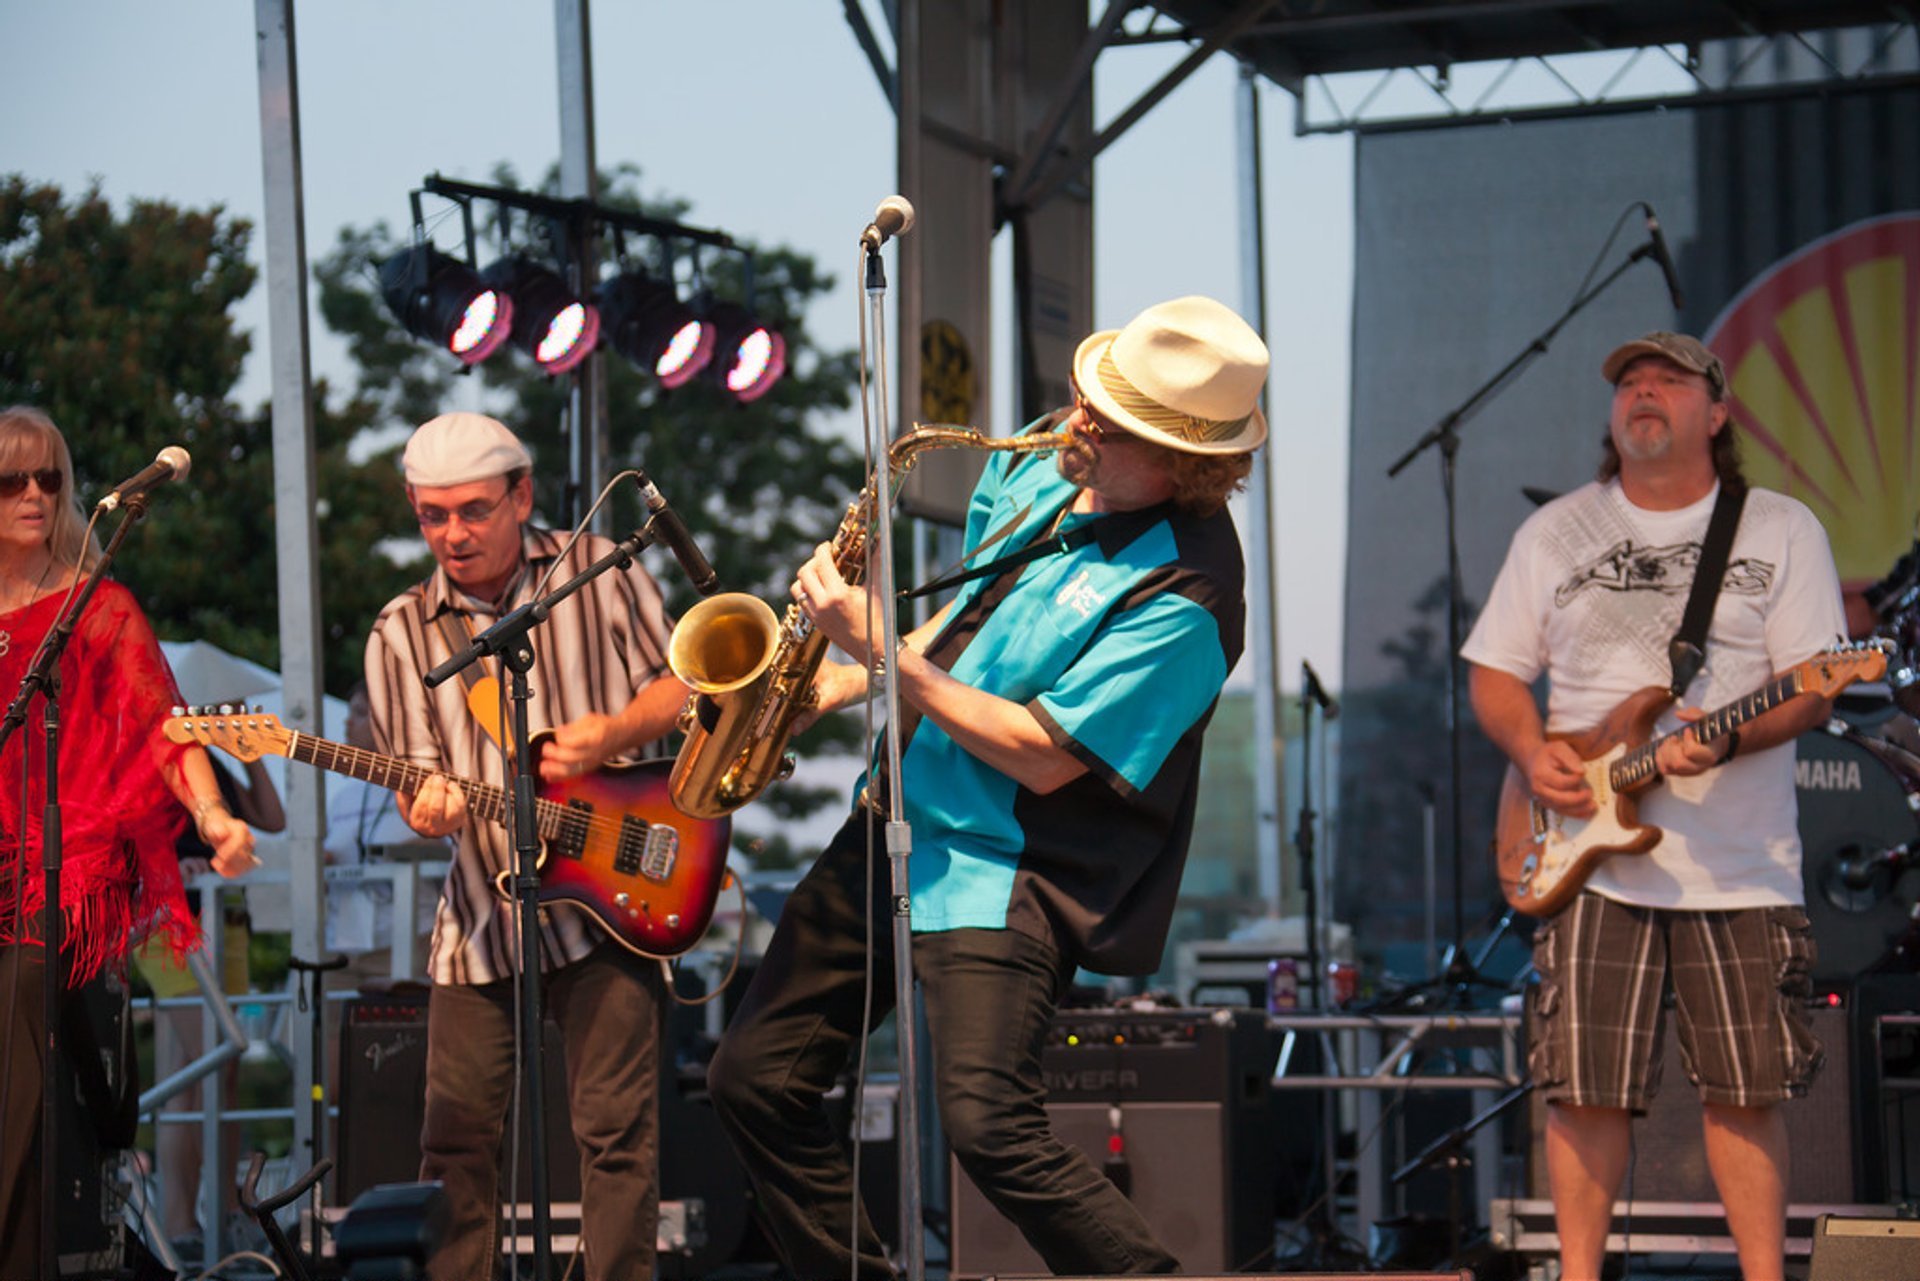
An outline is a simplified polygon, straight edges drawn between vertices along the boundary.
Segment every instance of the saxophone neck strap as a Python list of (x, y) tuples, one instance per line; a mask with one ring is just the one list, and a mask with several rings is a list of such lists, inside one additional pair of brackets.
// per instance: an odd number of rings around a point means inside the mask
[[(950, 572), (918, 587), (900, 592), (900, 600), (911, 600), (945, 591), (973, 580), (997, 575), (1054, 555), (1068, 553), (1094, 540), (1104, 533), (1136, 534), (1164, 516), (1158, 508), (1108, 513), (1064, 531), (1057, 529), (1068, 511), (1064, 505), (1056, 514), (1047, 531), (1026, 545), (983, 564)], [(1004, 526), (961, 558), (961, 564), (1010, 535), (1032, 510), (1030, 504)]]

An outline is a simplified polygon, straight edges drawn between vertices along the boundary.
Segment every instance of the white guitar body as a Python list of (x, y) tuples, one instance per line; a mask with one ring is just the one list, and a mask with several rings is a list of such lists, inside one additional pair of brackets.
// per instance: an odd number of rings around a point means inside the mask
[[(1535, 799), (1517, 771), (1509, 769), (1501, 801), (1502, 820), (1496, 842), (1503, 892), (1514, 908), (1538, 916), (1552, 915), (1575, 896), (1595, 863), (1609, 854), (1646, 851), (1659, 842), (1660, 830), (1636, 824), (1634, 799), (1617, 794), (1612, 783), (1612, 767), (1629, 749), (1623, 742), (1584, 764), (1584, 775), (1597, 807), (1594, 815), (1586, 819), (1565, 816)], [(1512, 824), (1511, 815), (1524, 814), (1523, 826)]]

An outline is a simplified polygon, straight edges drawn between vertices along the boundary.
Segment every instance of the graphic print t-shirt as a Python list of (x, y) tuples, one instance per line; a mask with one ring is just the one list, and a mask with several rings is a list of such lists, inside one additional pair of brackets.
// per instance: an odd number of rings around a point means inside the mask
[[(1718, 489), (1683, 510), (1651, 511), (1632, 506), (1616, 483), (1591, 483), (1543, 507), (1522, 525), (1462, 653), (1469, 661), (1530, 681), (1548, 676), (1548, 732), (1575, 732), (1591, 728), (1636, 690), (1670, 683), (1667, 644), (1678, 629)], [(1802, 897), (1792, 743), (1784, 743), (1693, 777), (1664, 779), (1641, 799), (1640, 818), (1666, 834), (1650, 854), (1607, 859), (1598, 867), (1587, 887), (1626, 903), (1702, 910), (1799, 903)], [(1777, 492), (1754, 488), (1747, 499), (1709, 629), (1705, 667), (1685, 692), (1684, 704), (1710, 710), (1739, 699), (1845, 635), (1839, 587), (1825, 531), (1804, 504)], [(1681, 725), (1671, 710), (1655, 726), (1662, 734)]]

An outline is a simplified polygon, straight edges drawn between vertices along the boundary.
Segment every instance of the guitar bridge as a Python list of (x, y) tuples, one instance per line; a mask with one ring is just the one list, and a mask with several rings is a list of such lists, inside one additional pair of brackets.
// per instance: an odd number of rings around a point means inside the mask
[(623, 820), (618, 852), (614, 859), (614, 870), (624, 875), (638, 875), (657, 882), (666, 882), (670, 877), (678, 855), (679, 831), (669, 824), (649, 823), (630, 815)]

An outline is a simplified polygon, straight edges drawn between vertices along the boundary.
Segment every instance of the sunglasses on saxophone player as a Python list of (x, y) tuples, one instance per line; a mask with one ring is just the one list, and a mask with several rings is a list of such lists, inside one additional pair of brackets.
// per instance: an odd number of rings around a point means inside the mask
[(64, 481), (63, 473), (57, 467), (30, 471), (16, 471), (0, 473), (0, 497), (9, 498), (17, 496), (23, 492), (29, 479), (33, 480), (44, 494), (53, 495), (60, 492)]

